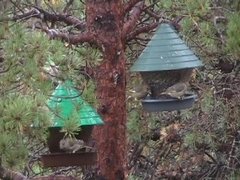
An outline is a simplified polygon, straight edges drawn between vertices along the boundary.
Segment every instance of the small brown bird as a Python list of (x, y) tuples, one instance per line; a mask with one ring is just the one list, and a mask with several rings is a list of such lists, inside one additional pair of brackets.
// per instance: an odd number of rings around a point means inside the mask
[(165, 95), (169, 96), (173, 98), (182, 99), (182, 98), (185, 94), (188, 88), (188, 83), (183, 82), (179, 82), (175, 84), (166, 89), (166, 91), (162, 93), (161, 94), (161, 95)]
[(144, 84), (142, 84), (137, 86), (132, 90), (130, 90), (131, 95), (130, 96), (138, 100), (145, 98), (149, 93), (149, 90), (148, 85)]
[(84, 148), (93, 149), (92, 147), (88, 146), (86, 146), (83, 140), (74, 138), (66, 137), (68, 138), (64, 138), (60, 140), (59, 145), (60, 149), (67, 152), (72, 153), (74, 153)]

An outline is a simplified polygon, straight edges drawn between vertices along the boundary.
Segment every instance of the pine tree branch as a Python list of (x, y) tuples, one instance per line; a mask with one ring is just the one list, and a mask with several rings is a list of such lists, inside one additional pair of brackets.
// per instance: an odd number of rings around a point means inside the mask
[[(18, 172), (13, 171), (2, 167), (1, 165), (0, 168), (0, 178), (3, 179), (21, 180), (30, 180), (30, 178), (29, 178)], [(33, 178), (31, 178), (31, 180), (54, 180), (52, 179), (57, 180), (76, 180), (78, 179), (71, 176), (59, 175), (51, 175), (49, 176), (40, 176)]]
[(53, 22), (57, 22), (58, 21), (63, 22), (67, 25), (70, 25), (79, 30), (84, 30), (86, 26), (86, 25), (85, 21), (81, 21), (81, 20), (73, 16), (65, 14), (53, 14), (46, 11), (36, 6), (31, 10), (25, 13), (13, 16), (11, 19), (7, 18), (6, 18), (1, 21), (6, 20), (11, 20), (15, 21), (20, 20), (25, 20), (29, 19), (33, 17), (41, 19), (45, 21)]
[(2, 179), (6, 179), (21, 180), (28, 180), (28, 178), (22, 174), (18, 172), (13, 171), (5, 168), (1, 166), (0, 167), (0, 178)]
[(73, 5), (74, 0), (69, 0), (66, 4), (66, 6), (65, 6), (63, 11), (64, 13), (67, 12), (70, 6)]
[(137, 3), (143, 1), (141, 0), (129, 0), (131, 1), (127, 1), (129, 2), (125, 4), (124, 9), (124, 14), (127, 14)]
[(85, 21), (81, 21), (81, 20), (73, 16), (65, 14), (56, 14), (58, 13), (53, 14), (46, 11), (41, 8), (40, 8), (36, 6), (34, 8), (38, 10), (42, 15), (44, 20), (46, 21), (55, 22), (59, 21), (63, 22), (67, 25), (72, 25), (76, 28), (80, 30), (84, 30), (86, 27), (86, 23)]
[(33, 9), (23, 14), (15, 15), (11, 18), (9, 17), (3, 17), (5, 16), (0, 17), (0, 22), (9, 21), (25, 20), (30, 19), (32, 17), (41, 18), (40, 16), (40, 12), (35, 10), (36, 9)]
[(138, 28), (127, 35), (126, 40), (127, 41), (129, 41), (133, 39), (138, 35), (145, 32), (148, 32), (156, 28), (159, 24), (159, 22), (158, 22), (151, 24), (143, 26), (143, 27)]
[(79, 178), (75, 178), (71, 176), (59, 175), (51, 175), (49, 176), (41, 176), (30, 179), (33, 180), (76, 180)]
[[(16, 15), (10, 20), (14, 20), (14, 21), (22, 19), (29, 19), (33, 17), (41, 19), (45, 21), (54, 22), (59, 21), (63, 22), (68, 25), (71, 25), (80, 30), (84, 30), (86, 26), (85, 22), (80, 20), (75, 17), (69, 15), (61, 14), (52, 14), (38, 7), (33, 7), (35, 8), (31, 10), (26, 13), (18, 15)], [(55, 29), (49, 29), (46, 27), (42, 26), (40, 23), (40, 27), (37, 27), (49, 35), (50, 39), (60, 39), (71, 44), (77, 44), (85, 42), (87, 42), (91, 44), (97, 44), (92, 34), (88, 32), (85, 32), (77, 34), (72, 34), (60, 32), (59, 30)]]
[(48, 30), (48, 34), (50, 37), (50, 39), (59, 39), (71, 44), (78, 44), (82, 43), (87, 42), (91, 44), (97, 44), (94, 37), (91, 33), (86, 32), (77, 34), (76, 35), (65, 33), (58, 32), (55, 30)]
[(144, 11), (145, 13), (154, 18), (158, 21), (159, 19), (164, 18), (163, 16), (156, 13), (148, 8), (145, 8)]
[[(59, 39), (66, 42), (70, 44), (77, 44), (85, 42), (87, 42), (91, 44), (97, 44), (97, 41), (95, 39), (93, 34), (89, 32), (88, 31), (76, 34), (72, 34), (61, 32), (60, 30), (56, 29), (50, 29), (42, 25), (41, 22), (38, 22), (34, 24), (35, 28), (41, 29), (44, 32), (48, 35), (50, 39)], [(39, 23), (39, 27), (38, 25)]]
[[(18, 172), (10, 170), (5, 168), (0, 165), (0, 179), (4, 179), (21, 180), (30, 180), (30, 178), (29, 178)], [(32, 178), (31, 179), (32, 180), (54, 180), (52, 179), (57, 180), (76, 180), (78, 179), (71, 176), (59, 175), (50, 175), (48, 176), (40, 176)]]
[(126, 38), (126, 35), (130, 32), (135, 28), (138, 21), (140, 17), (140, 15), (142, 12), (144, 6), (144, 2), (140, 2), (136, 4), (132, 9), (129, 15), (129, 19), (124, 23), (123, 30), (123, 34)]

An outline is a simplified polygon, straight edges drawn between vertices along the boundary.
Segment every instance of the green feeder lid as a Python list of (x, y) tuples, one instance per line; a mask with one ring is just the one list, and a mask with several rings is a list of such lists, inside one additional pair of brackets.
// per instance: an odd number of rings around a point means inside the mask
[(180, 37), (177, 33), (169, 24), (164, 23), (159, 26), (151, 40), (143, 51), (138, 59), (131, 68), (131, 71), (147, 72), (152, 71), (175, 70), (180, 69), (193, 68), (198, 67), (203, 65), (199, 58), (194, 54)]
[(52, 118), (53, 122), (52, 127), (63, 127), (65, 122), (69, 117), (75, 113), (77, 114), (79, 126), (90, 125), (100, 125), (104, 124), (104, 123), (98, 113), (87, 103), (82, 99), (78, 91), (74, 88), (73, 84), (69, 81), (66, 82), (58, 85), (48, 101), (48, 105), (51, 110), (52, 110), (53, 114)]

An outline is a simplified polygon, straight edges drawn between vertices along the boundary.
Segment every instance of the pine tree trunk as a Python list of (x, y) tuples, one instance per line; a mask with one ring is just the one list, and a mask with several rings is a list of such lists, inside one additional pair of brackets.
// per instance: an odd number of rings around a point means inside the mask
[[(119, 63), (114, 65), (113, 60), (110, 53), (106, 53), (105, 61), (99, 68), (97, 79), (97, 89), (98, 99), (100, 103), (99, 111), (102, 115), (105, 122), (105, 124), (103, 127), (99, 127), (95, 129), (95, 137), (98, 143), (98, 159), (100, 171), (103, 176), (107, 179), (111, 180), (124, 179), (124, 169), (126, 162), (126, 138), (125, 134), (126, 128), (126, 118), (125, 95), (125, 85), (124, 58), (119, 59)], [(120, 73), (120, 79), (116, 80), (116, 83), (114, 83), (114, 72)]]
[(125, 58), (121, 32), (123, 20), (122, 11), (122, 0), (88, 0), (86, 4), (87, 24), (87, 29), (94, 34), (98, 44), (101, 48), (103, 53), (103, 61), (97, 69), (96, 75), (97, 87), (97, 96), (100, 104), (98, 110), (104, 119), (105, 125), (101, 127), (97, 127), (95, 130), (95, 139), (97, 140), (98, 148), (98, 166), (101, 176), (108, 180), (116, 180), (125, 179), (126, 153), (126, 117), (125, 94), (126, 83), (125, 80)]

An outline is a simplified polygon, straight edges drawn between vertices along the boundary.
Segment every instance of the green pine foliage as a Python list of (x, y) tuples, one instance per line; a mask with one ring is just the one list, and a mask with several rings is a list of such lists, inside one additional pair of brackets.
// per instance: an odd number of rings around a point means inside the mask
[(238, 12), (236, 13), (234, 13), (229, 16), (229, 21), (227, 27), (227, 48), (229, 52), (233, 54), (236, 58), (237, 59), (239, 60), (240, 54), (240, 35), (239, 37), (240, 31), (240, 21), (239, 23), (240, 13)]
[[(87, 65), (94, 66), (97, 58), (98, 64), (101, 60), (101, 55), (98, 50), (85, 46), (71, 46), (67, 43), (62, 42), (58, 40), (50, 40), (46, 34), (37, 29), (31, 28), (33, 23), (31, 19), (26, 21), (9, 22), (3, 21), (0, 22), (0, 115), (0, 164), (4, 167), (21, 171), (27, 167), (29, 159), (34, 157), (34, 153), (39, 151), (39, 144), (46, 147), (46, 140), (48, 136), (47, 128), (52, 124), (51, 119), (51, 113), (47, 106), (47, 101), (55, 88), (59, 81), (71, 80), (86, 100), (90, 99), (92, 105), (96, 105), (96, 99), (93, 94), (95, 93), (95, 87), (94, 83), (91, 79), (82, 69)], [(52, 13), (60, 12), (66, 5), (67, 1), (38, 1), (43, 8)], [(81, 131), (76, 120), (78, 113), (74, 113), (66, 122), (63, 131), (68, 135), (74, 136), (76, 132)], [(84, 4), (80, 1), (74, 1), (74, 8), (69, 8), (67, 12), (77, 15), (77, 17), (84, 18)], [(1, 12), (1, 20), (11, 16), (12, 4), (5, 1), (6, 6), (3, 13)], [(18, 1), (16, 5), (20, 8), (26, 7), (28, 2), (24, 1)], [(33, 165), (33, 169), (37, 169), (38, 173), (42, 172), (42, 167), (38, 165)], [(64, 27), (63, 31), (74, 31), (74, 27)], [(53, 28), (61, 27), (61, 23), (50, 24)], [(52, 74), (48, 73), (53, 69), (58, 71)]]
[(0, 127), (1, 131), (0, 140), (0, 152), (3, 165), (7, 167), (16, 168), (23, 168), (28, 157), (28, 151), (27, 147), (32, 137), (39, 141), (42, 141), (46, 138), (45, 133), (45, 128), (49, 126), (49, 118), (44, 108), (46, 100), (46, 93), (51, 89), (51, 83), (40, 80), (40, 64), (44, 63), (44, 55), (39, 55), (38, 53), (46, 50), (45, 47), (47, 38), (38, 33), (34, 34), (30, 32), (25, 32), (24, 28), (17, 24), (12, 24), (12, 25), (8, 32), (2, 31), (1, 36), (0, 46), (2, 49), (4, 62), (1, 62), (1, 67), (5, 72), (1, 74), (0, 79), (1, 85), (0, 92), (1, 96), (0, 103)]
[[(90, 104), (96, 104), (96, 100), (93, 94), (95, 89), (94, 84), (90, 77), (80, 73), (81, 68), (90, 62), (94, 67), (94, 58), (98, 59), (97, 62), (101, 60), (101, 55), (98, 50), (94, 49), (90, 51), (90, 47), (69, 47), (69, 45), (57, 40), (49, 40), (48, 36), (39, 31), (26, 28), (24, 24), (16, 22), (17, 23), (9, 23), (5, 26), (0, 25), (0, 55), (2, 59), (0, 63), (0, 96), (0, 157), (2, 161), (2, 166), (17, 169), (24, 169), (34, 144), (45, 143), (48, 135), (47, 129), (51, 124), (51, 114), (46, 104), (52, 92), (59, 81), (72, 80), (76, 84), (80, 91), (84, 91), (83, 96), (91, 100)], [(78, 118), (75, 113), (66, 122), (63, 130), (67, 135), (74, 136), (77, 131), (81, 131), (75, 118)], [(46, 72), (50, 65), (58, 68), (58, 73), (53, 77), (49, 76)], [(88, 87), (90, 90), (91, 94), (89, 94)]]
[(141, 136), (142, 136), (144, 132), (141, 128), (143, 124), (143, 119), (141, 119), (140, 114), (141, 113), (137, 110), (135, 109), (130, 112), (129, 111), (128, 117), (127, 128), (128, 132), (128, 136), (130, 140), (136, 142), (140, 142), (142, 140)]
[(194, 131), (186, 134), (184, 138), (184, 143), (187, 147), (192, 149), (196, 151), (200, 151), (206, 149), (214, 149), (214, 144), (215, 146), (214, 139), (210, 133), (205, 133), (207, 134), (200, 132)]
[(79, 113), (78, 111), (74, 111), (69, 118), (65, 121), (62, 130), (61, 128), (61, 132), (64, 132), (66, 137), (71, 137), (71, 138), (78, 134), (79, 132), (80, 130), (81, 132), (81, 127), (78, 125), (79, 121)]

